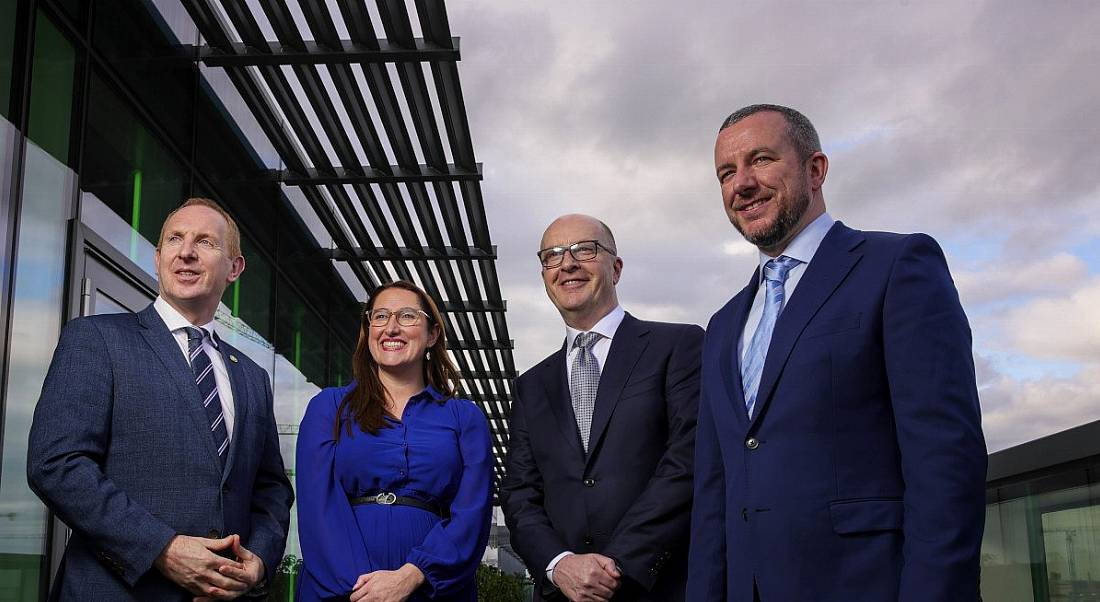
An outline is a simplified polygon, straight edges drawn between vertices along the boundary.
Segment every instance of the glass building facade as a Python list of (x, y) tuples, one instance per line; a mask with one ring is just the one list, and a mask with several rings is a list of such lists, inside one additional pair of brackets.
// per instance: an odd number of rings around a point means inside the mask
[[(165, 216), (187, 196), (207, 196), (219, 200), (240, 223), (247, 266), (242, 278), (227, 290), (216, 316), (221, 334), (271, 374), (285, 464), (293, 474), (296, 429), (308, 400), (321, 388), (348, 381), (363, 290), (341, 267), (318, 253), (332, 244), (296, 190), (284, 187), (271, 175), (284, 167), (223, 72), (201, 67), (181, 49), (201, 43), (197, 30), (179, 3), (166, 0), (0, 0), (0, 383), (0, 600), (43, 600), (67, 533), (27, 486), (25, 469), (30, 421), (62, 324), (75, 316), (138, 310), (151, 301), (156, 291), (152, 252)], [(294, 524), (286, 553), (298, 556)]]
[(992, 454), (989, 459), (986, 526), (982, 547), (982, 598), (989, 602), (1071, 602), (1100, 600), (1100, 422), (1094, 422)]

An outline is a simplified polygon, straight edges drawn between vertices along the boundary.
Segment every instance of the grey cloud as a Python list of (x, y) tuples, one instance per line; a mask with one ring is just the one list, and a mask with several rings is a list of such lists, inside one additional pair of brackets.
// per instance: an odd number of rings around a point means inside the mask
[[(533, 254), (544, 226), (558, 214), (575, 211), (597, 214), (614, 228), (627, 268), (618, 291), (628, 311), (673, 315), (701, 323), (746, 282), (756, 262), (751, 255), (727, 255), (722, 248), (737, 236), (721, 210), (712, 157), (716, 126), (733, 108), (754, 102), (780, 102), (803, 110), (817, 124), (832, 165), (824, 193), (832, 215), (857, 228), (931, 232), (947, 249), (974, 326), (990, 439), (1000, 446), (1079, 422), (1069, 410), (1050, 410), (1044, 401), (1055, 391), (1095, 400), (1100, 375), (1086, 370), (1069, 382), (1018, 382), (979, 359), (988, 351), (1026, 357), (1036, 346), (1019, 340), (999, 303), (1018, 304), (1032, 297), (1069, 297), (1043, 282), (1045, 262), (1059, 274), (1080, 275), (1084, 258), (1071, 256), (1075, 247), (1100, 237), (1100, 173), (1098, 84), (1100, 5), (1084, 0), (1001, 2), (986, 0), (945, 3), (861, 0), (824, 2), (700, 1), (675, 5), (656, 1), (511, 3), (478, 0), (449, 5), (453, 32), (463, 38), (462, 80), (478, 158), (486, 164), (484, 188), (489, 221), (499, 248), (501, 283), (514, 311), (508, 313), (522, 369), (560, 344), (561, 322), (543, 293)], [(1042, 351), (1066, 359), (1064, 347)]]

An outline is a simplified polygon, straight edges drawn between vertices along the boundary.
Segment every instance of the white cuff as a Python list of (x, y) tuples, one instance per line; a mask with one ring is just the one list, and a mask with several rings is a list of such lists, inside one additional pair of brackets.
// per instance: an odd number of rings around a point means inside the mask
[(554, 570), (556, 566), (564, 557), (575, 554), (573, 552), (567, 550), (554, 557), (546, 567), (545, 572), (547, 579), (556, 587), (558, 586), (554, 580)]

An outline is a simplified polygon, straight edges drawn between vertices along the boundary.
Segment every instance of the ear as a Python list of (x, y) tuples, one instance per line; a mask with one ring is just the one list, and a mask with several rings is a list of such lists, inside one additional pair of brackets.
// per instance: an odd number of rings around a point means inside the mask
[(430, 330), (427, 346), (430, 348), (434, 346), (438, 339), (441, 334), (442, 329), (441, 325), (437, 324), (433, 324)]
[(807, 172), (809, 176), (812, 190), (819, 190), (823, 185), (825, 181), (828, 169), (828, 158), (821, 152), (819, 151), (812, 154), (808, 160), (808, 167)]
[(227, 282), (231, 283), (236, 281), (244, 271), (246, 263), (244, 256), (239, 256), (232, 260), (231, 270), (227, 277)]
[(622, 269), (624, 264), (622, 259), (620, 257), (616, 257), (613, 266), (613, 284), (617, 284), (621, 276)]

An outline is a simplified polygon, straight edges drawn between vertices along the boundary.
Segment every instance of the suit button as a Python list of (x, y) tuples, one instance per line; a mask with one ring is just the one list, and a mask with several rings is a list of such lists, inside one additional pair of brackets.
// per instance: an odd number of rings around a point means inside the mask
[(216, 529), (210, 529), (207, 535), (208, 538), (212, 539), (216, 539), (220, 538), (220, 534), (218, 530)]
[(594, 487), (595, 483), (595, 479), (587, 478), (589, 479), (584, 479), (583, 484), (586, 487)]
[(756, 450), (759, 446), (759, 441), (754, 437), (749, 437), (745, 442), (745, 447), (750, 450)]
[(748, 522), (748, 513), (746, 508), (741, 509), (741, 515), (744, 522)]
[(583, 541), (584, 545), (589, 546), (593, 545), (594, 542), (592, 538), (586, 536)]

